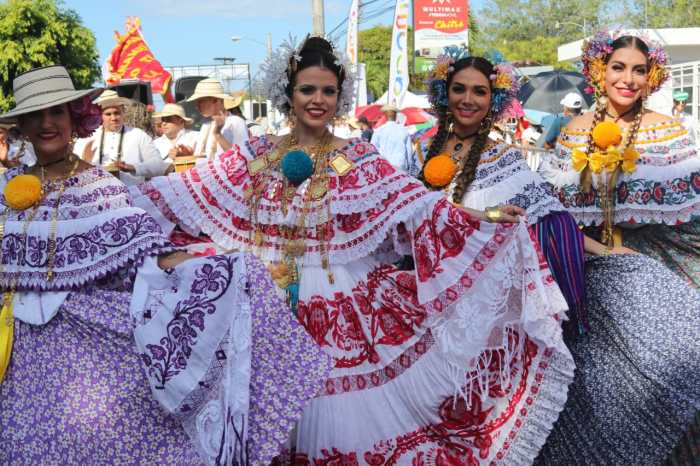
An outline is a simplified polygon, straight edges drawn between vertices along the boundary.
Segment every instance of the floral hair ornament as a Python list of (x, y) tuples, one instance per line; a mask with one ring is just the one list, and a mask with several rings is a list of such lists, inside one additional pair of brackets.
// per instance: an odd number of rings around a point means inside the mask
[[(285, 115), (289, 116), (291, 111), (291, 100), (287, 93), (287, 88), (293, 75), (297, 70), (298, 65), (302, 60), (301, 53), (306, 40), (298, 44), (295, 38), (291, 36), (282, 43), (279, 48), (269, 55), (260, 67), (263, 72), (263, 87), (268, 98), (274, 107)], [(342, 116), (348, 114), (352, 109), (355, 91), (355, 76), (351, 65), (345, 54), (340, 51), (330, 42), (332, 49), (332, 53), (335, 58), (335, 64), (340, 67), (344, 74), (344, 79), (339, 93), (337, 107), (335, 116)]]
[[(514, 67), (505, 62), (503, 55), (496, 51), (492, 51), (483, 56), (494, 65), (494, 74), (488, 77), (492, 85), (491, 114), (494, 121), (501, 121), (510, 110), (517, 97), (520, 87), (519, 78)], [(449, 75), (454, 72), (454, 64), (461, 59), (469, 58), (470, 54), (466, 48), (457, 46), (450, 46), (445, 48), (443, 54), (438, 57), (435, 65), (431, 72), (427, 81), (430, 102), (437, 113), (443, 113), (448, 108), (448, 94), (447, 83)]]
[(591, 39), (584, 42), (582, 52), (583, 72), (588, 84), (586, 91), (595, 94), (597, 100), (604, 95), (604, 88), (606, 64), (613, 51), (613, 42), (622, 36), (633, 36), (643, 41), (648, 47), (649, 70), (647, 74), (649, 94), (656, 92), (670, 76), (668, 68), (669, 58), (661, 44), (644, 35), (628, 33), (621, 29), (611, 31), (604, 29), (594, 35)]
[(90, 136), (102, 123), (101, 110), (99, 106), (93, 102), (90, 96), (84, 96), (68, 103), (70, 115), (75, 126), (75, 132), (79, 138), (85, 138)]

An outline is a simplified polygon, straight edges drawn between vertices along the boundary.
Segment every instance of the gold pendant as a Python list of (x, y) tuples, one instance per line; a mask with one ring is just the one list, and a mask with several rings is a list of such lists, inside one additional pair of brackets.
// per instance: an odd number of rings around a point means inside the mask
[(315, 180), (311, 185), (309, 189), (312, 197), (314, 200), (318, 200), (324, 197), (328, 190), (328, 184), (327, 180)]
[(279, 150), (275, 150), (267, 156), (267, 160), (269, 163), (273, 163), (278, 161), (282, 158), (281, 153)]
[(273, 280), (279, 288), (286, 288), (291, 282), (292, 278), (289, 267), (284, 261), (279, 263), (273, 263), (268, 266), (268, 269)]
[(266, 169), (268, 165), (266, 157), (262, 156), (250, 161), (248, 161), (247, 165), (248, 171), (250, 176), (254, 176), (260, 172)]
[(331, 168), (335, 171), (337, 175), (342, 177), (350, 171), (353, 167), (353, 163), (343, 154), (339, 154), (330, 161)]
[(247, 202), (248, 201), (253, 197), (254, 192), (254, 188), (251, 186), (244, 190), (244, 198)]
[(261, 247), (263, 243), (263, 235), (261, 231), (256, 229), (254, 241), (256, 247)]
[(286, 248), (286, 252), (291, 256), (296, 257), (300, 257), (304, 255), (306, 249), (305, 244), (303, 240), (294, 240), (287, 243)]

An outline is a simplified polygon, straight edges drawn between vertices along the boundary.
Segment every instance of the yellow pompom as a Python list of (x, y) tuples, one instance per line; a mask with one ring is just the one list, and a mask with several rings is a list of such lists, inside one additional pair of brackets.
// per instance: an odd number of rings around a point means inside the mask
[(616, 145), (620, 143), (622, 139), (622, 133), (620, 127), (616, 123), (609, 121), (604, 121), (595, 126), (592, 132), (592, 136), (595, 143), (598, 147), (604, 150), (613, 145)]
[(431, 186), (439, 188), (446, 186), (453, 180), (457, 170), (457, 165), (449, 155), (445, 154), (440, 154), (428, 160), (424, 168), (424, 178)]
[(33, 175), (18, 175), (10, 180), (6, 185), (4, 189), (4, 195), (6, 204), (13, 209), (18, 210), (23, 210), (33, 206), (41, 200), (43, 194), (41, 182), (39, 178)]

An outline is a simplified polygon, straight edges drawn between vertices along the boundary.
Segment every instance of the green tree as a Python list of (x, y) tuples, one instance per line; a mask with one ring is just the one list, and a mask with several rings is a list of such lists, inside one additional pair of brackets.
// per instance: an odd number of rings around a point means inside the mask
[[(587, 35), (599, 28), (602, 9), (610, 7), (609, 3), (605, 4), (600, 0), (591, 0), (587, 2), (581, 2), (577, 0), (491, 0), (479, 11), (482, 18), (480, 34), (480, 46), (487, 49), (492, 48), (502, 51), (509, 61), (531, 61), (546, 65), (558, 66), (557, 57), (557, 47), (576, 38), (584, 37), (584, 28)], [(610, 12), (605, 19), (610, 20)]]
[(358, 37), (358, 61), (365, 64), (368, 90), (377, 98), (381, 96), (388, 88), (389, 76), (389, 67), (392, 30), (391, 26), (384, 26), (380, 25), (372, 28), (360, 31)]
[(629, 24), (640, 28), (648, 25), (649, 28), (670, 28), (695, 27), (700, 26), (700, 2), (697, 0), (656, 0), (652, 1), (636, 0), (632, 0), (628, 6)]
[(75, 11), (64, 8), (62, 3), (52, 0), (10, 0), (0, 5), (0, 93), (0, 110), (5, 111), (14, 105), (12, 94), (12, 81), (17, 75), (34, 68), (48, 65), (59, 64), (66, 66), (77, 88), (87, 88), (101, 77), (95, 38), (92, 32), (82, 25), (82, 21)]

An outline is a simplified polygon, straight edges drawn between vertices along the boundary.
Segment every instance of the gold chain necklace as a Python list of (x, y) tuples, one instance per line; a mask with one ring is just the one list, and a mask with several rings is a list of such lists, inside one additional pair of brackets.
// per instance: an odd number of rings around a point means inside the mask
[[(332, 235), (328, 232), (332, 224), (330, 213), (331, 196), (326, 196), (329, 185), (328, 175), (329, 157), (333, 150), (333, 135), (327, 131), (315, 146), (308, 150), (315, 167), (307, 187), (302, 194), (303, 198), (299, 216), (295, 226), (289, 227), (281, 224), (279, 234), (285, 240), (284, 249), (284, 256), (281, 262), (269, 264), (270, 272), (278, 287), (286, 290), (288, 303), (294, 312), (298, 303), (300, 274), (298, 260), (305, 255), (307, 231), (306, 216), (311, 210), (311, 204), (325, 197), (325, 221), (318, 225), (316, 230), (322, 262), (322, 268), (327, 271), (329, 283), (334, 284), (334, 278), (329, 266), (329, 242)], [(283, 139), (271, 153), (264, 157), (265, 164), (258, 170), (250, 170), (253, 184), (246, 193), (246, 197), (249, 201), (251, 212), (251, 234), (254, 230), (254, 247), (264, 246), (264, 231), (258, 220), (260, 202), (272, 183), (279, 183), (272, 173), (273, 169), (278, 169), (283, 154), (296, 148), (307, 148), (299, 145), (294, 133)], [(298, 186), (291, 185), (286, 179), (282, 183), (281, 207), (285, 217), (296, 193)]]

